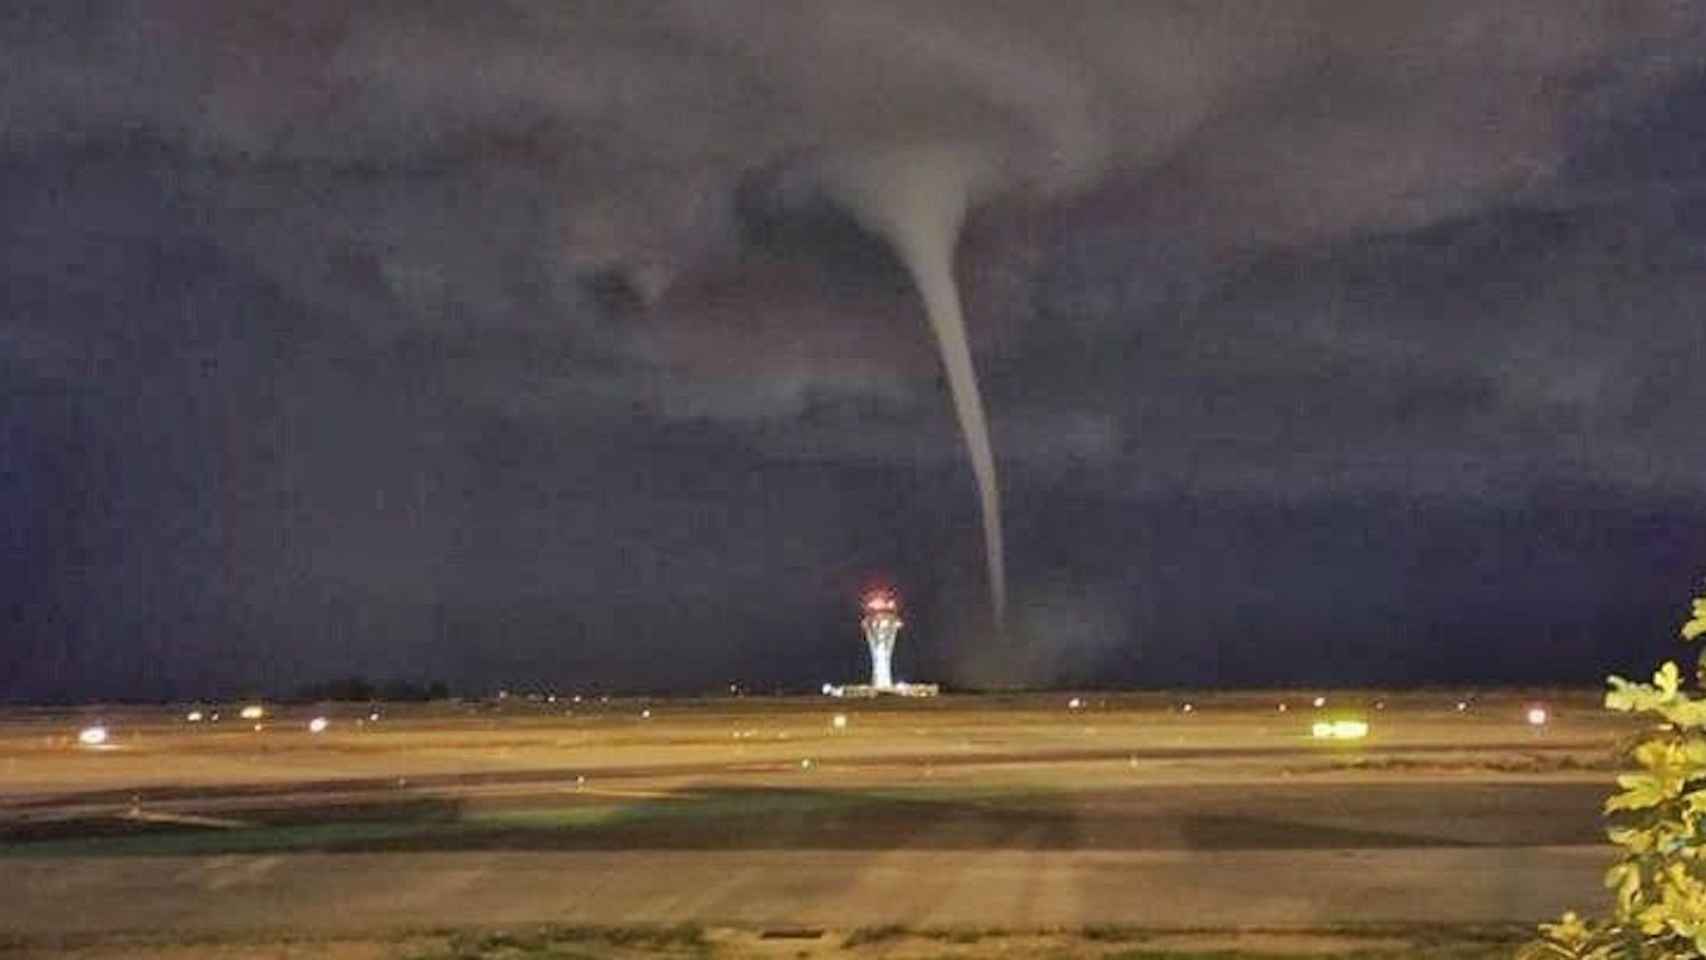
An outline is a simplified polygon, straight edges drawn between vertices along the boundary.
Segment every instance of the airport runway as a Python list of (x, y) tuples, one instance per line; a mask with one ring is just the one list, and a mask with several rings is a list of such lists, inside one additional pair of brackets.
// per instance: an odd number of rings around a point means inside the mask
[[(114, 734), (107, 749), (78, 749), (79, 716), (31, 712), (0, 719), (0, 931), (24, 937), (140, 933), (356, 934), (525, 923), (867, 927), (888, 924), (1019, 929), (1107, 924), (1155, 928), (1315, 928), (1331, 925), (1529, 923), (1604, 904), (1599, 880), (1612, 855), (1598, 816), (1631, 722), (1598, 709), (1595, 693), (1554, 694), (1544, 728), (1524, 722), (1532, 694), (1481, 698), (1335, 693), (1330, 708), (1314, 713), (1305, 693), (1228, 696), (1162, 694), (1098, 697), (1070, 710), (1059, 694), (862, 705), (811, 700), (603, 704), (388, 708), (383, 723), (362, 726), (367, 708), (349, 708), (323, 737), (305, 731), (313, 707), (282, 708), (265, 729), (192, 727), (170, 710), (101, 711)], [(1307, 736), (1313, 718), (1351, 710), (1375, 720), (1367, 741), (1321, 744)]]
[[(466, 924), (699, 922), (707, 924), (966, 925), (1004, 928), (1120, 924), (1154, 927), (1310, 927), (1351, 923), (1435, 923), (1534, 922), (1571, 906), (1596, 907), (1604, 896), (1598, 881), (1611, 853), (1600, 839), (1596, 807), (1605, 790), (1593, 783), (1341, 783), (1143, 788), (1058, 794), (1025, 802), (921, 800), (831, 810), (788, 806), (789, 790), (756, 795), (751, 816), (727, 815), (750, 801), (721, 792), (717, 816), (674, 815), (576, 831), (515, 829), (482, 835), (381, 840), (363, 852), (213, 852), (195, 856), (6, 856), (9, 896), (0, 901), (0, 927), (20, 934), (226, 931), (358, 932)], [(511, 796), (496, 808), (534, 809), (545, 798)]]
[(6, 861), (9, 895), (0, 902), (0, 928), (23, 936), (128, 932), (283, 932), (300, 935), (532, 923), (612, 924), (693, 921), (709, 924), (818, 925), (839, 929), (886, 924), (1020, 929), (1111, 923), (1161, 929), (1314, 928), (1346, 924), (1531, 922), (1553, 917), (1567, 906), (1598, 908), (1605, 897), (1598, 881), (1610, 857), (1604, 846), (1280, 851), (754, 851), (533, 853), (514, 851), (416, 855), (338, 854)]

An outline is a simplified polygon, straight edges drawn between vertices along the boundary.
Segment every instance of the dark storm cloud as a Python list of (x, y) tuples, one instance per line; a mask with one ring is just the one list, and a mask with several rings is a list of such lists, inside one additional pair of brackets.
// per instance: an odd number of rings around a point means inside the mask
[[(1676, 554), (1638, 547), (1644, 516), (1696, 530), (1706, 452), (1696, 439), (1702, 330), (1702, 13), (1684, 2), (1070, 4), (1040, 16), (1037, 3), (458, 3), (24, 2), (0, 12), (0, 208), (6, 616), (15, 636), (0, 693), (167, 691), (393, 665), (484, 680), (534, 673), (689, 685), (761, 668), (767, 649), (790, 647), (772, 676), (796, 681), (844, 653), (838, 599), (873, 571), (892, 570), (918, 597), (921, 634), (971, 637), (972, 495), (933, 348), (905, 269), (812, 181), (812, 163), (865, 149), (934, 143), (977, 153), (993, 172), (974, 201), (958, 271), (1011, 503), (1018, 632), (1066, 639), (1026, 658), (1031, 675), (1149, 676), (1197, 630), (1245, 631), (1260, 609), (1304, 629), (1353, 588), (1367, 595), (1358, 630), (1400, 610), (1415, 568), (1363, 550), (1383, 522), (1395, 557), (1482, 545), (1492, 578), (1519, 575), (1521, 523), (1566, 524), (1574, 490), (1605, 505), (1559, 542), (1582, 562), (1562, 576), (1583, 591), (1619, 557), (1654, 574)], [(1243, 592), (1238, 615), (1202, 612), (1224, 577), (1285, 579), (1285, 595)], [(707, 622), (717, 625), (662, 676), (642, 657)], [(1217, 496), (1234, 505), (1191, 528), (1176, 521)], [(1443, 624), (1452, 597), (1443, 586), (1416, 617)], [(1295, 571), (1351, 563), (1350, 583)], [(1517, 614), (1470, 608), (1478, 623)]]
[[(1119, 248), (1079, 254), (1066, 297), (1105, 289), (1107, 303), (1062, 307), (1095, 332), (1085, 342), (1053, 337), (1056, 362), (1077, 364), (1080, 388), (1116, 393), (1118, 380), (1143, 384), (1122, 394), (1136, 458), (1149, 466), (1131, 471), (1135, 483), (1171, 486), (1188, 480), (1306, 488), (1345, 484), (1490, 495), (1523, 493), (1525, 477), (1589, 477), (1611, 486), (1697, 490), (1705, 451), (1689, 439), (1691, 413), (1706, 397), (1686, 368), (1699, 359), (1703, 334), (1688, 305), (1700, 290), (1700, 200), (1669, 199), (1655, 217), (1625, 206), (1487, 211), (1409, 232), (1244, 260), (1177, 298), (1153, 305)], [(1206, 438), (1232, 460), (1210, 475), (1180, 473), (1203, 467), (1185, 448), (1204, 451)], [(1132, 332), (1121, 314), (1148, 310), (1155, 320)], [(1117, 259), (1099, 271), (1084, 262), (1104, 255)]]
[(733, 193), (745, 172), (793, 154), (897, 141), (965, 141), (996, 156), (1007, 173), (999, 188), (1084, 189), (1108, 173), (1198, 187), (1135, 192), (1151, 206), (1176, 198), (1165, 228), (1273, 240), (1432, 217), (1474, 202), (1479, 193), (1547, 173), (1563, 158), (1558, 128), (1574, 105), (1570, 85), (1619, 55), (1676, 36), (1693, 18), (1682, 4), (1445, 4), (1421, 13), (1338, 4), (1208, 4), (1185, 8), (1092, 3), (1039, 24), (1030, 4), (753, 6), (500, 4), (475, 10), (457, 5), (265, 5), (185, 3), (27, 6), (12, 18), (18, 42), (6, 95), (8, 140), (25, 145), (150, 134), (190, 154), (174, 187), (207, 211), (220, 235), (317, 297), (354, 282), (325, 261), (365, 255), (418, 314), (446, 289), (482, 303), (512, 299), (516, 258), (552, 277), (610, 263), (631, 270), (646, 293), (730, 243)]

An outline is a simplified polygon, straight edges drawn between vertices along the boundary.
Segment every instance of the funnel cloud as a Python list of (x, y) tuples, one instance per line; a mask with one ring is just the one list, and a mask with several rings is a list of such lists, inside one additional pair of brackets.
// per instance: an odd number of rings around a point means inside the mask
[(968, 204), (975, 190), (989, 178), (990, 165), (973, 150), (943, 146), (894, 148), (862, 154), (826, 164), (825, 187), (868, 229), (886, 239), (903, 261), (922, 297), (929, 322), (941, 354), (957, 416), (979, 492), (992, 612), (998, 628), (1003, 622), (1006, 604), (1006, 580), (999, 485), (987, 419), (967, 338), (960, 296), (953, 272), (954, 253)]

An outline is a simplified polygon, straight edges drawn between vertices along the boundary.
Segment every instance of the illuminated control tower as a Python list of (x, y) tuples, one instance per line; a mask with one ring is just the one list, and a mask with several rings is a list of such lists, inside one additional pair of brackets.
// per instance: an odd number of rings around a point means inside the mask
[(840, 685), (825, 683), (821, 689), (825, 695), (835, 697), (872, 698), (882, 695), (895, 695), (911, 697), (931, 697), (939, 694), (940, 688), (938, 684), (895, 681), (892, 664), (893, 652), (898, 633), (904, 625), (898, 611), (898, 603), (892, 592), (878, 589), (863, 597), (861, 627), (871, 655), (872, 672), (869, 684)]
[(898, 632), (904, 624), (897, 611), (897, 602), (891, 594), (879, 591), (868, 595), (864, 602), (864, 615), (861, 624), (871, 656), (872, 664), (871, 688), (881, 691), (892, 691), (895, 686), (892, 671), (892, 656)]

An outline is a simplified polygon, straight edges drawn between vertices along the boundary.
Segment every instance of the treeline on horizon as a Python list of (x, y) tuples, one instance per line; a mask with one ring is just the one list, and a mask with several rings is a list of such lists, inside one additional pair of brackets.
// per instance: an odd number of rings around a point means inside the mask
[(360, 701), (423, 702), (449, 699), (451, 695), (448, 685), (443, 680), (424, 683), (398, 679), (376, 682), (360, 676), (351, 676), (345, 678), (306, 684), (297, 687), (287, 699), (297, 701)]

